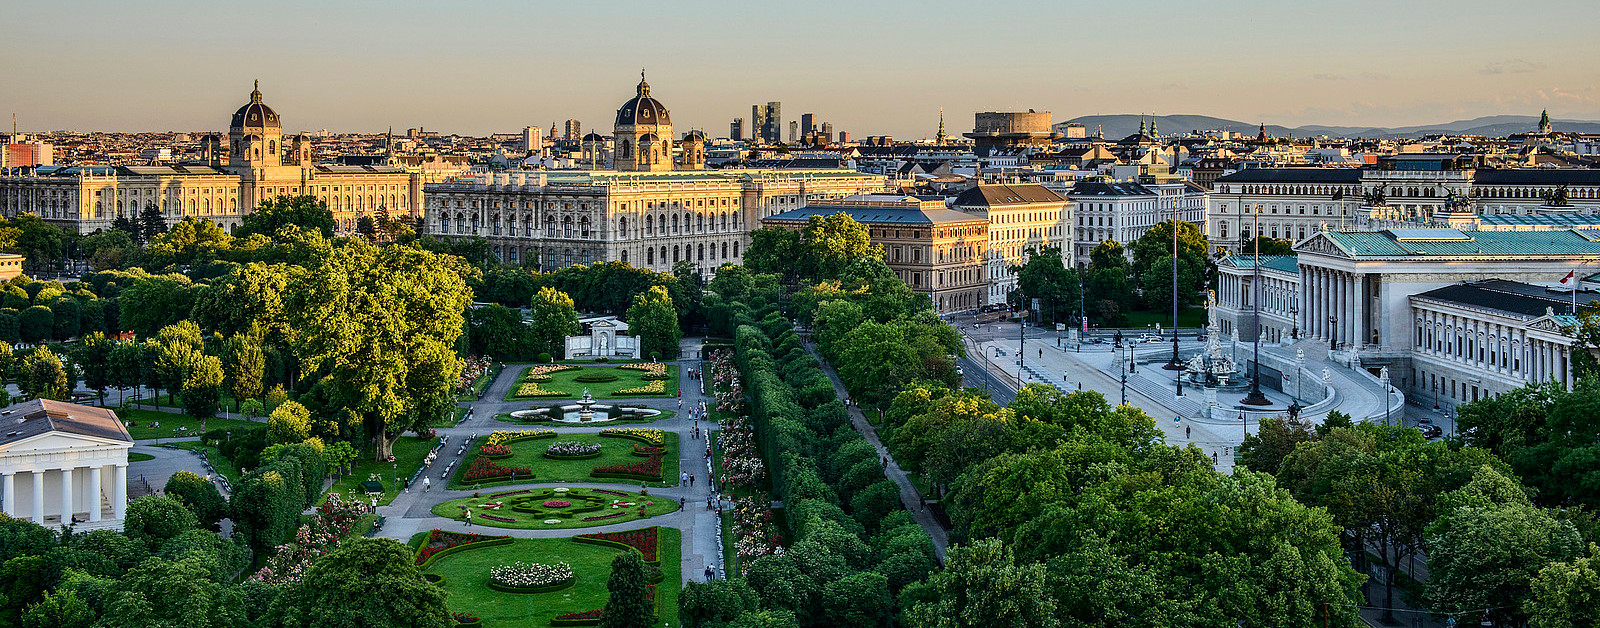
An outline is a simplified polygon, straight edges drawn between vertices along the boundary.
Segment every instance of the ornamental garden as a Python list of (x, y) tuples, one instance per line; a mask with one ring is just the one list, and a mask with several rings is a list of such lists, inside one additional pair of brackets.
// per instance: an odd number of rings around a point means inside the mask
[(562, 434), (558, 440), (556, 431), (539, 429), (511, 431), (497, 431), (479, 439), (451, 480), (449, 489), (476, 489), (520, 483), (590, 482), (614, 480), (647, 486), (676, 486), (678, 474), (678, 434), (655, 429), (635, 428), (606, 428), (595, 434)]
[(558, 399), (578, 399), (587, 390), (595, 399), (673, 397), (678, 394), (678, 366), (647, 362), (611, 366), (592, 364), (581, 365), (566, 363), (535, 365), (524, 367), (505, 400)]

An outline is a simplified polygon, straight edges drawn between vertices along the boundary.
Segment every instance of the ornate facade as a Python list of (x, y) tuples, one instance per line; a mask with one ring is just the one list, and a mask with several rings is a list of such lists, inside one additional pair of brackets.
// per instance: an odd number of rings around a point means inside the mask
[(231, 233), (260, 202), (281, 195), (311, 195), (326, 203), (342, 231), (353, 231), (358, 218), (384, 210), (396, 217), (421, 215), (424, 176), (393, 165), (373, 166), (318, 165), (311, 161), (310, 139), (302, 134), (285, 140), (279, 115), (265, 104), (258, 88), (231, 118), (226, 146), (217, 134), (204, 139), (206, 163), (147, 166), (36, 168), (0, 172), (0, 213), (10, 218), (27, 211), (72, 232), (89, 233), (109, 227), (118, 216), (133, 217), (150, 205), (160, 209), (170, 225), (190, 216), (210, 220)]

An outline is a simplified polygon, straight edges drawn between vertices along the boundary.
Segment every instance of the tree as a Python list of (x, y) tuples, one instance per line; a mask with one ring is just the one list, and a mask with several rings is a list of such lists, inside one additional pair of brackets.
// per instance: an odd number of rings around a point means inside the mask
[(981, 539), (968, 546), (953, 547), (949, 550), (947, 568), (930, 579), (930, 585), (937, 594), (937, 601), (918, 603), (907, 612), (911, 625), (932, 628), (959, 628), (972, 627), (995, 628), (1052, 628), (1060, 625), (1054, 600), (1044, 584), (1047, 577), (1044, 564), (1017, 565), (1012, 555), (997, 539)]
[(191, 264), (215, 259), (232, 249), (235, 239), (214, 222), (194, 216), (187, 216), (165, 233), (153, 237), (147, 244), (144, 251), (145, 263), (152, 267), (164, 267), (171, 264)]
[(1132, 245), (1133, 266), (1136, 275), (1142, 278), (1154, 267), (1165, 267), (1170, 275), (1171, 257), (1174, 253), (1174, 228), (1177, 232), (1177, 254), (1181, 263), (1187, 263), (1203, 272), (1206, 259), (1210, 246), (1200, 228), (1191, 223), (1168, 219), (1149, 228)]
[(751, 231), (751, 245), (746, 249), (743, 259), (744, 267), (755, 273), (769, 273), (778, 274), (792, 280), (801, 276), (810, 276), (816, 260), (809, 259), (803, 250), (802, 237), (801, 232), (781, 227), (773, 226)]
[(169, 478), (163, 489), (164, 494), (175, 498), (194, 514), (199, 525), (215, 530), (219, 521), (227, 515), (227, 505), (214, 485), (209, 481), (190, 471), (179, 471)]
[(1554, 562), (1543, 568), (1532, 583), (1532, 598), (1524, 605), (1524, 610), (1536, 626), (1543, 628), (1600, 628), (1600, 614), (1596, 614), (1595, 609), (1600, 607), (1600, 548), (1590, 542), (1586, 555), (1567, 562)]
[(117, 343), (106, 337), (104, 333), (96, 331), (89, 334), (84, 337), (76, 353), (76, 361), (83, 372), (85, 385), (99, 393), (102, 404), (104, 403), (106, 389), (114, 383), (112, 355)]
[(203, 559), (195, 557), (174, 561), (153, 557), (145, 560), (117, 581), (109, 593), (101, 625), (137, 628), (162, 628), (170, 626), (181, 626), (199, 628), (230, 628), (247, 626), (243, 597), (238, 586), (213, 579), (211, 571)]
[(823, 608), (832, 625), (868, 627), (877, 626), (891, 626), (894, 607), (893, 599), (890, 595), (886, 576), (864, 570), (825, 584), (822, 596)]
[(1309, 419), (1269, 417), (1261, 419), (1257, 432), (1246, 436), (1239, 448), (1238, 463), (1252, 470), (1277, 475), (1284, 458), (1290, 454), (1298, 444), (1315, 440), (1318, 435)]
[(324, 382), (335, 409), (361, 421), (369, 436), (376, 439), (375, 457), (384, 461), (391, 453), (393, 443), (403, 431), (425, 425), (451, 411), (463, 363), (454, 350), (464, 327), (464, 312), (471, 298), (462, 276), (470, 272), (457, 261), (413, 246), (395, 245), (380, 248), (357, 240), (339, 248), (319, 252), (307, 272), (291, 283), (284, 305), (297, 357), (305, 371), (327, 373)]
[(253, 337), (240, 333), (230, 337), (225, 347), (225, 363), (227, 387), (236, 404), (242, 404), (245, 400), (256, 399), (262, 395), (265, 359), (261, 346)]
[(196, 527), (198, 519), (183, 503), (169, 496), (151, 495), (133, 500), (129, 503), (125, 512), (124, 534), (136, 541), (144, 543), (146, 547), (154, 549), (166, 541)]
[(533, 297), (530, 302), (530, 326), (533, 348), (536, 353), (548, 353), (552, 355), (563, 355), (566, 336), (578, 335), (583, 330), (579, 323), (573, 299), (567, 293), (548, 287), (542, 287)]
[[(90, 265), (96, 270), (113, 270), (125, 268), (137, 263), (140, 254), (139, 243), (135, 241), (132, 231), (114, 226), (113, 228), (84, 238), (81, 244), (81, 254), (88, 258)], [(119, 217), (120, 222), (127, 219)]]
[[(1146, 308), (1158, 311), (1164, 311), (1172, 304), (1173, 290), (1173, 257), (1169, 254), (1156, 260), (1140, 277)], [(1180, 308), (1186, 308), (1190, 305), (1198, 302), (1204, 276), (1203, 267), (1187, 258), (1180, 258), (1177, 265), (1177, 303)]]
[(320, 232), (323, 238), (332, 238), (336, 225), (332, 213), (322, 201), (313, 196), (306, 195), (294, 196), (281, 195), (270, 199), (263, 200), (258, 208), (246, 215), (242, 223), (234, 232), (235, 237), (244, 238), (256, 233), (277, 239), (280, 228), (291, 224), (301, 230)]
[(52, 337), (54, 330), (55, 315), (51, 309), (42, 305), (34, 305), (22, 311), (19, 315), (19, 331), (21, 340), (30, 343), (39, 343), (48, 340)]
[(1129, 265), (1124, 248), (1120, 243), (1114, 240), (1104, 240), (1097, 245), (1090, 251), (1091, 268), (1095, 270), (1118, 269), (1124, 269)]
[(652, 602), (649, 600), (643, 562), (637, 553), (629, 551), (622, 554), (613, 559), (607, 586), (609, 597), (601, 617), (601, 628), (648, 628), (657, 624)]
[(59, 358), (49, 348), (41, 346), (22, 360), (18, 385), (22, 392), (33, 397), (60, 400), (69, 399), (72, 389), (72, 383), (65, 368)]
[(498, 304), (491, 304), (486, 306), (474, 307), (467, 312), (470, 353), (477, 355), (490, 356), (509, 361), (526, 361), (536, 354), (534, 333), (517, 312)]
[(289, 444), (302, 442), (311, 436), (311, 416), (306, 407), (296, 401), (286, 401), (273, 410), (269, 418), (267, 430), (269, 443)]
[(313, 561), (302, 578), (285, 586), (268, 611), (268, 619), (282, 628), (356, 628), (383, 626), (410, 626), (422, 628), (445, 628), (452, 624), (443, 590), (425, 580), (413, 560), (413, 551), (395, 540), (382, 538), (349, 538), (329, 553)]
[(10, 222), (10, 226), (20, 230), (16, 235), (15, 248), (26, 257), (25, 266), (34, 271), (55, 267), (65, 257), (66, 233), (56, 226), (46, 222), (35, 214), (25, 212), (18, 215)]
[(686, 583), (679, 597), (678, 610), (679, 621), (684, 628), (721, 628), (743, 614), (760, 610), (759, 599), (753, 589), (742, 579), (727, 579), (703, 582), (693, 581)]
[(139, 225), (141, 232), (140, 243), (145, 244), (167, 231), (168, 227), (165, 217), (160, 209), (152, 202), (148, 202), (139, 214)]
[(1241, 246), (1240, 255), (1256, 255), (1259, 246), (1259, 254), (1263, 256), (1276, 255), (1294, 255), (1291, 240), (1273, 238), (1266, 236), (1257, 236), (1254, 241), (1246, 240)]
[(658, 356), (669, 359), (678, 356), (678, 345), (681, 335), (677, 315), (667, 290), (660, 286), (652, 286), (646, 293), (636, 296), (633, 305), (627, 312), (627, 319), (630, 326), (630, 332), (638, 338), (642, 357), (648, 356), (653, 357)]
[(1067, 267), (1059, 247), (1045, 247), (1036, 253), (1029, 255), (1027, 261), (1016, 270), (1019, 291), (1024, 297), (1040, 299), (1040, 311), (1037, 315), (1039, 321), (1051, 323), (1071, 319), (1078, 309), (1081, 295), (1078, 272)]
[(838, 212), (825, 217), (815, 215), (811, 216), (802, 231), (806, 259), (815, 266), (816, 276), (820, 278), (836, 278), (854, 261), (863, 257), (883, 258), (883, 246), (871, 243), (869, 229), (844, 212)]
[(220, 359), (215, 356), (205, 355), (196, 355), (181, 388), (181, 400), (186, 414), (204, 419), (215, 415), (219, 407), (224, 375)]
[(195, 294), (192, 290), (192, 281), (184, 275), (175, 273), (167, 275), (138, 277), (118, 294), (118, 301), (121, 305), (119, 327), (133, 331), (142, 338), (153, 336), (162, 328), (188, 318)]
[(204, 342), (200, 329), (191, 321), (185, 320), (161, 328), (155, 336), (146, 342), (148, 354), (153, 357), (151, 365), (160, 384), (176, 401), (197, 362), (204, 354)]

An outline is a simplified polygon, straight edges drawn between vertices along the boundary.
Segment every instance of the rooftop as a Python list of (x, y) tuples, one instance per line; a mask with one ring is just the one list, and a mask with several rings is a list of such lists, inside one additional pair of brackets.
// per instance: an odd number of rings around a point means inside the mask
[[(1496, 311), (1517, 316), (1534, 318), (1544, 316), (1548, 312), (1565, 313), (1570, 312), (1572, 302), (1569, 293), (1551, 292), (1543, 286), (1498, 279), (1445, 286), (1416, 295), (1418, 297)], [(1594, 299), (1592, 294), (1578, 300), (1585, 303)]]
[(1048, 203), (1067, 203), (1068, 199), (1053, 191), (1038, 184), (1019, 184), (1013, 185), (981, 184), (960, 194), (953, 203), (957, 206), (997, 206), (1019, 204)]
[(1460, 231), (1453, 229), (1417, 229), (1369, 231), (1324, 231), (1296, 246), (1296, 250), (1302, 252), (1313, 251), (1311, 243), (1326, 240), (1353, 257), (1467, 256), (1550, 257), (1579, 256), (1600, 256), (1600, 238), (1573, 229), (1532, 231)]
[[(1261, 269), (1274, 270), (1291, 274), (1298, 274), (1299, 270), (1297, 259), (1298, 255), (1263, 255), (1259, 257)], [(1256, 265), (1257, 256), (1252, 255), (1230, 255), (1219, 261), (1219, 265), (1224, 264), (1243, 269), (1253, 269)]]
[(1359, 184), (1362, 179), (1362, 171), (1354, 168), (1247, 168), (1221, 176), (1216, 179), (1216, 183), (1303, 183), (1326, 184)]
[(859, 223), (878, 225), (928, 225), (948, 223), (989, 223), (986, 218), (923, 203), (902, 206), (831, 204), (824, 202), (785, 212), (761, 219), (765, 222), (807, 222), (812, 215), (825, 217), (844, 212)]
[(118, 417), (109, 409), (43, 399), (36, 399), (17, 404), (0, 412), (0, 446), (54, 431), (132, 443), (132, 438)]

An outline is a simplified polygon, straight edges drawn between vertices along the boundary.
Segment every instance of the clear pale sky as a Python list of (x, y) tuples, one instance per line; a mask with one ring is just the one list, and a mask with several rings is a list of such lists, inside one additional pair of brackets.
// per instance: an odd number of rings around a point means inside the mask
[(943, 105), (951, 133), (969, 130), (974, 110), (1051, 110), (1056, 120), (1101, 113), (1198, 114), (1292, 126), (1307, 124), (1398, 126), (1503, 114), (1535, 115), (1545, 107), (1557, 118), (1600, 119), (1600, 3), (1595, 0), (1503, 1), (1450, 0), (1074, 1), (711, 1), (257, 2), (49, 2), (0, 0), (0, 115), (17, 112), (21, 130), (222, 130), (257, 80), (288, 130), (377, 131), (422, 126), (447, 133), (483, 134), (577, 118), (589, 129), (608, 130), (617, 105), (631, 96), (642, 65), (680, 132), (694, 126), (725, 137), (731, 117), (749, 117), (751, 103), (782, 100), (785, 122), (809, 111), (839, 130), (911, 138), (932, 136)]

